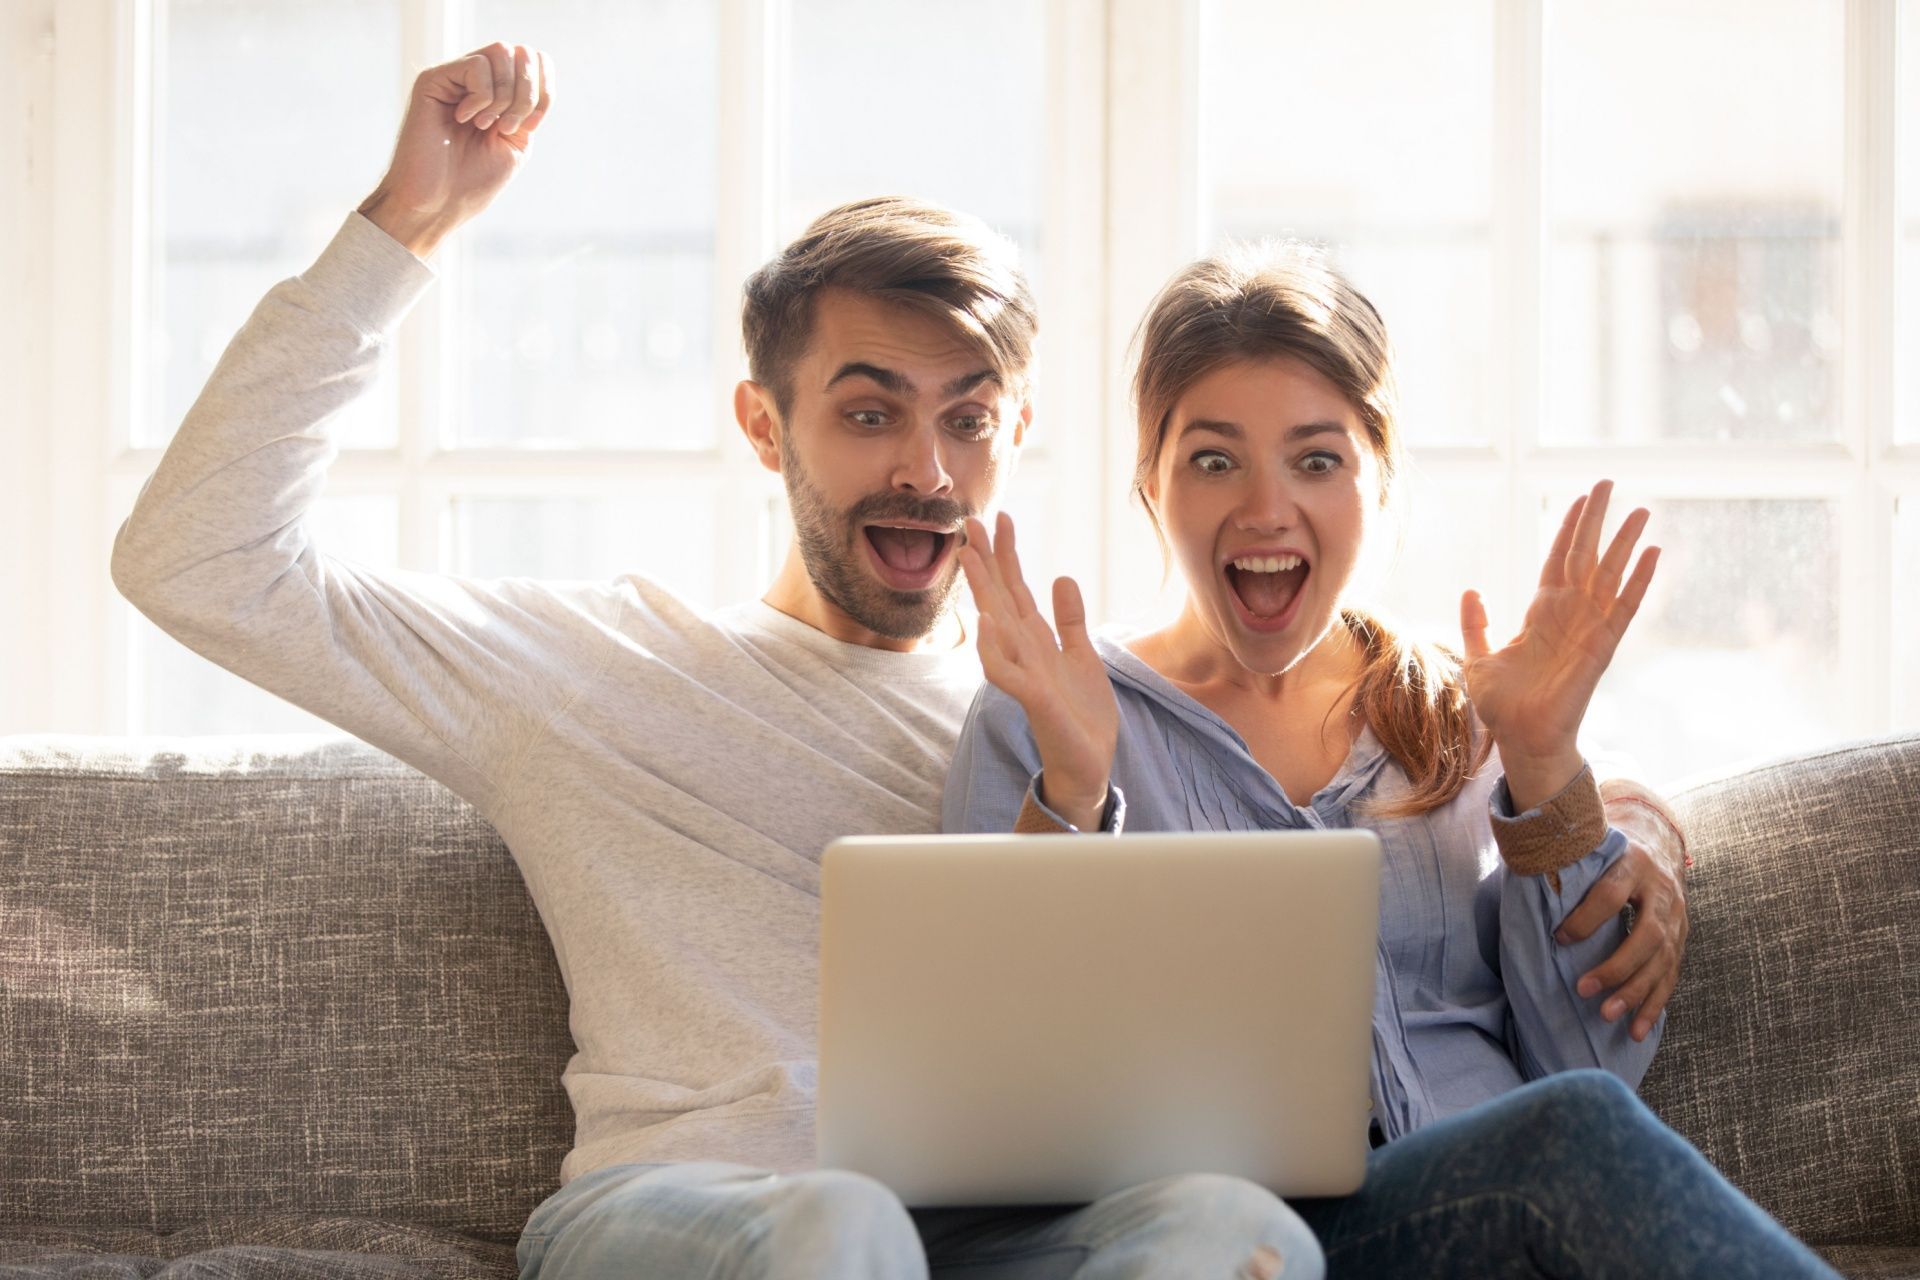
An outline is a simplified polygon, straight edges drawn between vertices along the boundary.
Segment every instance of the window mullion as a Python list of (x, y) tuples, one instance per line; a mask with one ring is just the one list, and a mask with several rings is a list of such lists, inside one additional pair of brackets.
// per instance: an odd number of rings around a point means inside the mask
[(1845, 169), (1841, 229), (1843, 332), (1841, 371), (1841, 438), (1860, 463), (1852, 497), (1841, 512), (1843, 580), (1839, 600), (1840, 653), (1857, 678), (1848, 683), (1848, 724), (1857, 733), (1879, 733), (1891, 727), (1891, 669), (1893, 505), (1878, 477), (1893, 443), (1896, 369), (1893, 349), (1897, 283), (1896, 152), (1897, 82), (1896, 0), (1847, 0), (1845, 60)]
[[(443, 448), (458, 374), (452, 346), (462, 338), (457, 321), (461, 277), (458, 246), (459, 236), (433, 262), (437, 279), (396, 336), (396, 355), (390, 374), (399, 380), (397, 501), (399, 530), (398, 561), (403, 568), (432, 572), (446, 569), (441, 536), (445, 498), (427, 478), (432, 461)], [(420, 70), (444, 60), (465, 23), (464, 0), (404, 0), (403, 55), (397, 99), (403, 112), (409, 107), (411, 81)]]
[(1495, 412), (1489, 435), (1503, 473), (1508, 515), (1499, 576), (1508, 599), (1527, 600), (1537, 571), (1540, 515), (1539, 479), (1526, 464), (1540, 451), (1546, 345), (1544, 339), (1545, 247), (1546, 240), (1544, 59), (1546, 31), (1542, 0), (1494, 0), (1492, 195), (1490, 260), (1493, 273), (1491, 349), (1499, 385), (1489, 389)]
[[(716, 487), (713, 534), (721, 581), (716, 586), (716, 600), (737, 600), (760, 596), (785, 547), (776, 547), (764, 513), (771, 480), (733, 426), (731, 408), (735, 383), (747, 374), (739, 327), (741, 282), (773, 252), (777, 212), (785, 184), (785, 105), (789, 80), (787, 0), (722, 0), (718, 28), (718, 66), (728, 70), (716, 79), (717, 155), (710, 343), (713, 354), (714, 447), (704, 456), (725, 482)], [(641, 572), (652, 569), (642, 559)]]
[[(1112, 0), (1108, 10), (1105, 204), (1107, 237), (1105, 260), (1106, 320), (1101, 329), (1108, 403), (1119, 409), (1112, 420), (1126, 422), (1128, 343), (1140, 318), (1166, 278), (1201, 248), (1201, 5), (1195, 0), (1166, 4), (1156, 0)], [(1160, 551), (1146, 522), (1130, 509), (1131, 449), (1110, 452), (1100, 476), (1103, 492), (1106, 553), (1099, 592), (1110, 619), (1140, 622), (1178, 606), (1178, 579), (1170, 574), (1167, 587), (1155, 593), (1156, 576), (1142, 568), (1160, 563)]]

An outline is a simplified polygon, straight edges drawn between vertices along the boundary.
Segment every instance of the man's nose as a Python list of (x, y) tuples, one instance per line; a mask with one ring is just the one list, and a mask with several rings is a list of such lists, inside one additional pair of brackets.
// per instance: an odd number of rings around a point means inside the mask
[(924, 496), (942, 495), (952, 491), (953, 481), (947, 465), (946, 442), (941, 432), (933, 425), (923, 425), (905, 434), (896, 459), (892, 479), (894, 489)]

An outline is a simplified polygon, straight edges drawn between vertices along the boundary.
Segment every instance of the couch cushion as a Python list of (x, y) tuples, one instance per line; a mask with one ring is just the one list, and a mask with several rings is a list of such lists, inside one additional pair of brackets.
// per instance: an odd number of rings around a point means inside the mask
[(1833, 1246), (1818, 1249), (1821, 1256), (1850, 1280), (1920, 1280), (1920, 1247), (1856, 1246)]
[(307, 1213), (397, 1219), (508, 1241), (555, 1183), (572, 1125), (559, 1077), (570, 1052), (565, 994), (544, 932), (502, 841), (452, 793), (370, 747), (342, 738), (137, 740), (0, 739), (0, 1100), (0, 1238), (20, 1238), (21, 1226), (138, 1227), (163, 1234), (223, 1216), (295, 1207)]
[(166, 1236), (131, 1230), (23, 1231), (18, 1239), (0, 1239), (0, 1280), (42, 1276), (74, 1280), (153, 1278), (168, 1280), (462, 1280), (516, 1276), (517, 1270), (512, 1245), (477, 1241), (448, 1232), (370, 1220), (273, 1214), (213, 1220)]
[(1640, 1093), (1667, 1122), (1697, 1145), (1727, 1176), (1804, 1240), (1861, 1245), (1920, 1245), (1920, 734), (1833, 748), (1687, 789), (1674, 802), (1688, 828), (1696, 864), (1688, 885), (1692, 933), (1662, 1046)]

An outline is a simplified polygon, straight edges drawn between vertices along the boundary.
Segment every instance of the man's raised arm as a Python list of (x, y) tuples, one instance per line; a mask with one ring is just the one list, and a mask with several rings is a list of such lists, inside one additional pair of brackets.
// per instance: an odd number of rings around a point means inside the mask
[(552, 102), (544, 57), (497, 44), (418, 76), (388, 175), (309, 270), (271, 289), (227, 349), (115, 540), (112, 573), (121, 592), (164, 630), (217, 663), (345, 728), (441, 779), (487, 813), (502, 799), (511, 761), (586, 670), (593, 637), (616, 606), (610, 599), (564, 596), (525, 582), (480, 583), (418, 573), (382, 572), (337, 560), (315, 547), (305, 521), (336, 451), (331, 424), (369, 386), (400, 319), (434, 278), (420, 257), (490, 202), (522, 163), (529, 140)]

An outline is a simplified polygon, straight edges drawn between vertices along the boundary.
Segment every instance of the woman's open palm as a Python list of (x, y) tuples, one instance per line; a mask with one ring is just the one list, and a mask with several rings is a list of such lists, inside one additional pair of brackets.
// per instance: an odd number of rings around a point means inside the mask
[(1613, 482), (1602, 481), (1571, 505), (1542, 569), (1537, 590), (1519, 634), (1499, 650), (1490, 650), (1486, 639), (1487, 613), (1477, 592), (1467, 591), (1462, 598), (1461, 621), (1466, 657), (1465, 677), (1469, 699), (1503, 754), (1523, 751), (1544, 757), (1573, 747), (1589, 700), (1646, 593), (1658, 560), (1659, 548), (1647, 546), (1622, 587), (1622, 576), (1650, 514), (1642, 507), (1629, 513), (1601, 559), (1596, 555)]
[(1072, 578), (1057, 579), (1052, 590), (1056, 631), (1039, 612), (1021, 571), (1011, 516), (1001, 512), (992, 540), (981, 520), (969, 520), (959, 560), (979, 612), (977, 645), (985, 677), (1023, 707), (1041, 755), (1047, 803), (1059, 811), (1095, 808), (1105, 800), (1117, 740), (1118, 710), (1104, 663), (1089, 640), (1082, 596)]

